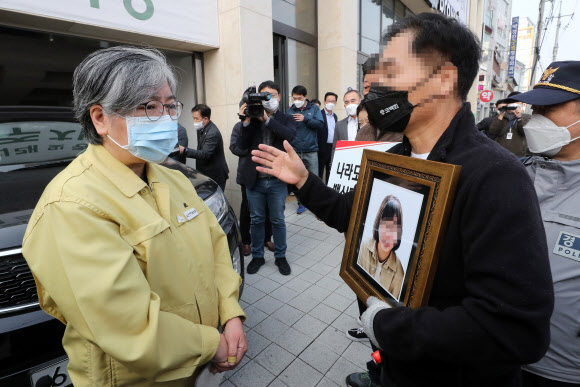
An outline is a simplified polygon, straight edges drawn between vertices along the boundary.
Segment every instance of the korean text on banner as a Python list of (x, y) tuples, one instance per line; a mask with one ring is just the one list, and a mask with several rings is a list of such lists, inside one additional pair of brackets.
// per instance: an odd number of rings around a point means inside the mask
[(332, 167), (328, 182), (328, 186), (339, 192), (344, 193), (354, 190), (357, 182), (364, 148), (377, 151), (385, 151), (399, 143), (395, 142), (377, 142), (355, 141), (337, 141), (336, 148), (333, 160)]
[(519, 23), (519, 17), (512, 17), (511, 33), (510, 48), (508, 64), (508, 77), (514, 77), (514, 73), (516, 65), (516, 57), (517, 43)]

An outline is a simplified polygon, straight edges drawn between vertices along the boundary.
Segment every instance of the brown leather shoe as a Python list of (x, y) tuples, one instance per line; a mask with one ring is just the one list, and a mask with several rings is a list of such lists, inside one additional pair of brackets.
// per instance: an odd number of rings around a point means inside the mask
[(268, 250), (272, 252), (275, 250), (275, 246), (274, 242), (270, 241), (266, 241), (268, 242), (265, 242), (264, 246), (267, 247)]
[(244, 244), (243, 247), (243, 255), (245, 256), (249, 256), (251, 253), (251, 245), (249, 244)]

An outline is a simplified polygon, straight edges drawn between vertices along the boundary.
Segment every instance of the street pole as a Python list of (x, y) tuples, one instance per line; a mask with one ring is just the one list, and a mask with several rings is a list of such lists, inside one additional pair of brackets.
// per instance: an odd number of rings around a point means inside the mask
[(534, 57), (532, 63), (532, 71), (531, 76), (529, 82), (529, 88), (531, 89), (535, 83), (535, 75), (538, 59), (539, 59), (540, 41), (543, 24), (544, 4), (545, 6), (546, 1), (553, 1), (551, 0), (540, 0), (539, 9), (539, 16), (537, 25), (535, 46), (534, 49)]
[(557, 20), (557, 25), (555, 38), (555, 42), (553, 50), (553, 57), (552, 62), (555, 62), (556, 60), (558, 49), (558, 44), (559, 32), (561, 25), (561, 13), (562, 3), (560, 3), (560, 8)]

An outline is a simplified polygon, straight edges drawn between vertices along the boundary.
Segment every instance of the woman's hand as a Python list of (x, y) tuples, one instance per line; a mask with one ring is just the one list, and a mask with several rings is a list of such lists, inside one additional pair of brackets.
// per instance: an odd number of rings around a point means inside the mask
[(209, 369), (212, 374), (216, 374), (218, 372), (224, 372), (221, 369), (223, 364), (227, 365), (228, 349), (228, 345), (224, 334), (220, 334), (220, 342), (217, 350), (214, 356), (211, 361), (210, 369)]
[(283, 144), (286, 152), (281, 151), (277, 148), (262, 144), (259, 145), (260, 150), (256, 150), (252, 151), (253, 161), (266, 167), (255, 167), (259, 171), (274, 176), (287, 183), (295, 185), (300, 189), (304, 184), (308, 177), (308, 171), (299, 157), (286, 139)]
[[(227, 321), (224, 330), (224, 334), (220, 334), (220, 345), (213, 359), (209, 370), (214, 374), (218, 372), (223, 372), (234, 369), (239, 365), (247, 350), (247, 342), (241, 319), (237, 317)], [(221, 341), (225, 341), (225, 355), (224, 352), (224, 343)]]

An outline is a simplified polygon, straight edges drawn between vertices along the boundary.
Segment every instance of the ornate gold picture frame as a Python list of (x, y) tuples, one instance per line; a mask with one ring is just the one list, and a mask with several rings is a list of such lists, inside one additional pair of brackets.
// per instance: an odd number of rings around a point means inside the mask
[(364, 150), (340, 273), (344, 280), (364, 303), (372, 295), (394, 305), (403, 305), (416, 308), (427, 304), (437, 265), (438, 256), (443, 240), (461, 168), (455, 165), (429, 161), (381, 152)]

